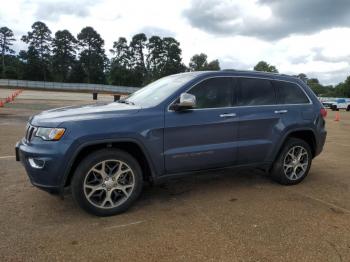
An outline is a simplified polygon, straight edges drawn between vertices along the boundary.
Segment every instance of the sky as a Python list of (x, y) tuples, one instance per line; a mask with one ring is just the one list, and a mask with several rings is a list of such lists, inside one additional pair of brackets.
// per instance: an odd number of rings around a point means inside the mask
[(63, 0), (59, 1), (43, 0), (10, 0), (3, 2), (0, 12), (0, 26), (6, 26), (13, 30), (17, 40), (15, 46), (16, 51), (27, 48), (19, 39), (31, 29), (31, 25), (36, 21), (45, 22), (53, 33), (59, 30), (67, 29), (76, 36), (84, 26), (92, 26), (99, 32), (105, 41), (106, 54), (110, 56), (109, 50), (117, 39), (122, 36), (130, 40), (134, 34), (144, 32), (148, 37), (155, 35), (175, 37), (181, 44), (183, 60), (186, 65), (194, 54), (202, 52), (208, 54), (208, 60), (219, 59), (222, 70), (226, 68), (251, 70), (258, 61), (264, 60), (277, 67), (280, 73), (293, 74), (305, 73), (309, 78), (316, 77), (324, 84), (336, 84), (343, 81), (350, 73), (350, 0), (209, 0), (126, 0)]

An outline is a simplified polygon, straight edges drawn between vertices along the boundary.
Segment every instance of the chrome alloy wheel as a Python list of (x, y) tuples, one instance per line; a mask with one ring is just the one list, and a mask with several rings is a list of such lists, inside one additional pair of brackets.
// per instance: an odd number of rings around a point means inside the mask
[(300, 146), (295, 146), (291, 148), (290, 149), (284, 159), (283, 166), (284, 172), (288, 179), (293, 180), (297, 180), (303, 176), (307, 170), (309, 163), (309, 158), (307, 150), (304, 147)]
[(135, 186), (135, 177), (133, 172), (129, 165), (122, 161), (118, 160), (105, 160), (97, 164), (90, 169), (84, 179), (84, 193), (86, 198), (90, 203), (99, 208), (109, 209), (117, 207), (126, 201), (130, 196)]

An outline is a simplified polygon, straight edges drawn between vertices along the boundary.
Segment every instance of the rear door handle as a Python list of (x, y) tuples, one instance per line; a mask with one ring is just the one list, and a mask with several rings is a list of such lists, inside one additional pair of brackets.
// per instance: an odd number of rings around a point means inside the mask
[(236, 113), (225, 113), (223, 114), (218, 115), (222, 118), (236, 117)]
[(277, 110), (273, 112), (276, 114), (283, 114), (288, 112), (288, 110)]

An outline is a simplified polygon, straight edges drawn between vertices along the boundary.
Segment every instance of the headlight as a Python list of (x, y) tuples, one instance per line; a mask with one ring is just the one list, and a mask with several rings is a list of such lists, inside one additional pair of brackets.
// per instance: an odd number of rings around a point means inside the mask
[(63, 135), (65, 133), (65, 129), (63, 128), (49, 128), (39, 127), (36, 132), (35, 135), (35, 136), (40, 137), (44, 140), (51, 140), (55, 141), (60, 140), (60, 139)]

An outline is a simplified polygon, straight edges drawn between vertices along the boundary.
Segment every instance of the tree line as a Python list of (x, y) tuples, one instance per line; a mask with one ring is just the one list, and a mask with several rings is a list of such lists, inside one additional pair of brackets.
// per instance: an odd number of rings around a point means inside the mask
[[(191, 58), (188, 67), (183, 63), (181, 45), (174, 37), (162, 37), (154, 35), (149, 38), (143, 33), (136, 34), (128, 41), (124, 36), (113, 42), (113, 46), (110, 50), (110, 59), (106, 54), (104, 47), (105, 43), (101, 36), (94, 28), (89, 26), (82, 29), (75, 38), (68, 30), (59, 30), (53, 36), (51, 31), (45, 23), (39, 21), (34, 23), (27, 34), (22, 36), (20, 40), (27, 44), (27, 50), (21, 50), (17, 55), (12, 47), (16, 40), (12, 30), (7, 27), (0, 27), (0, 45), (1, 63), (0, 68), (1, 78), (46, 81), (106, 84), (140, 87), (167, 75), (189, 71), (220, 70), (220, 65), (218, 59), (209, 62), (205, 53), (196, 54)], [(306, 74), (302, 73), (297, 76), (306, 82), (318, 96), (333, 97), (350, 97), (350, 76), (344, 81), (334, 86), (321, 84), (317, 78), (308, 78)], [(277, 68), (264, 61), (259, 61), (253, 70), (278, 73)]]
[(20, 40), (27, 44), (27, 50), (22, 50), (16, 55), (12, 47), (16, 40), (12, 30), (7, 27), (0, 27), (1, 78), (47, 81), (107, 84), (129, 86), (141, 86), (167, 75), (188, 71), (207, 70), (220, 70), (219, 60), (215, 60), (208, 62), (206, 54), (195, 54), (187, 67), (183, 62), (180, 44), (174, 37), (151, 36), (149, 39), (144, 33), (135, 34), (129, 42), (125, 37), (121, 37), (113, 43), (113, 47), (110, 51), (111, 57), (107, 56), (104, 47), (105, 43), (101, 36), (94, 28), (89, 26), (82, 29), (75, 38), (68, 30), (59, 30), (53, 36), (51, 31), (45, 23), (39, 21), (34, 23), (27, 34), (22, 36)]
[[(317, 78), (308, 78), (306, 74), (302, 73), (295, 75), (295, 76), (301, 79), (308, 84), (308, 85), (314, 92), (317, 96), (324, 97), (350, 97), (350, 76), (348, 76), (344, 82), (338, 83), (338, 84), (334, 86), (330, 85), (322, 85)], [(272, 65), (271, 65), (264, 61), (260, 61), (254, 68), (255, 71), (262, 71), (269, 72), (278, 73), (278, 71), (276, 67)]]

